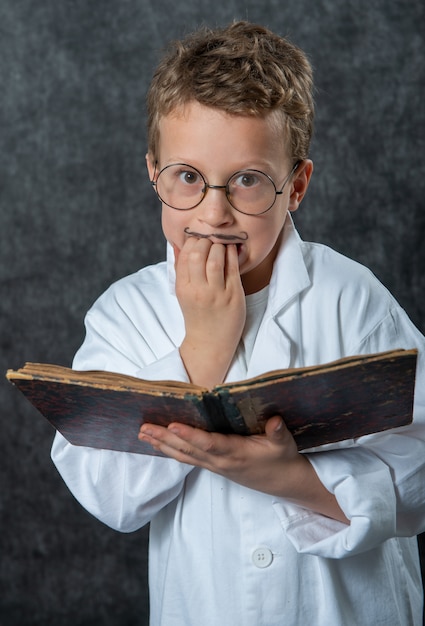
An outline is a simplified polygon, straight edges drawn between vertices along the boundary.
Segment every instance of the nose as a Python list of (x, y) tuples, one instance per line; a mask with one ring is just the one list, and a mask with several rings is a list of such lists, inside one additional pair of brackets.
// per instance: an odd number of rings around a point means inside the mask
[(206, 185), (206, 192), (202, 201), (197, 208), (197, 215), (200, 221), (215, 227), (232, 223), (234, 220), (234, 213), (226, 194), (226, 186), (220, 185)]

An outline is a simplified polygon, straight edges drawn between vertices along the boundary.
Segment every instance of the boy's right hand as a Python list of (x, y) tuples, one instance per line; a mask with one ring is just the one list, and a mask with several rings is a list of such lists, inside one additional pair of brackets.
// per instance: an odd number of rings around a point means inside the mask
[(205, 238), (188, 237), (180, 251), (175, 248), (176, 266), (176, 294), (183, 313), (186, 331), (185, 337), (180, 347), (180, 353), (191, 381), (196, 384), (211, 388), (224, 380), (242, 334), (246, 317), (245, 295), (240, 277), (237, 248), (235, 244), (214, 243)]

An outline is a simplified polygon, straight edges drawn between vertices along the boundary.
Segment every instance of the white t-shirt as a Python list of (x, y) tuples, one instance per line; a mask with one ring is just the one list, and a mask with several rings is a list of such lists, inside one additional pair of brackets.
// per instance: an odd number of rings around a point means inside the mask
[(248, 371), (248, 367), (251, 357), (257, 335), (267, 304), (269, 287), (267, 286), (259, 292), (246, 296), (246, 320), (242, 336), (237, 353), (239, 359), (244, 362), (246, 371)]

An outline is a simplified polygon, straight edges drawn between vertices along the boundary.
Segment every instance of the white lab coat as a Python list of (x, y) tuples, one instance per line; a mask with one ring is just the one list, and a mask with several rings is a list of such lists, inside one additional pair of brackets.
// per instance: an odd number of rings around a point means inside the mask
[[(302, 242), (288, 217), (269, 289), (268, 303), (247, 369), (236, 356), (226, 380), (236, 380), (278, 368), (305, 366), (330, 361), (348, 355), (414, 347), (420, 349), (414, 425), (393, 432), (345, 442), (309, 452), (309, 458), (325, 486), (333, 492), (350, 522), (348, 526), (274, 497), (238, 485), (212, 473), (163, 458), (73, 447), (57, 434), (52, 450), (53, 460), (73, 494), (90, 513), (114, 528), (128, 533), (150, 522), (150, 593), (152, 626), (265, 626), (416, 625), (422, 624), (422, 590), (415, 535), (425, 529), (425, 340), (387, 290), (365, 268), (322, 245)], [(89, 311), (86, 320), (87, 336), (73, 363), (76, 369), (107, 369), (151, 379), (188, 380), (178, 350), (184, 334), (183, 318), (173, 290), (173, 264), (169, 249), (169, 262), (146, 268), (114, 284)]]

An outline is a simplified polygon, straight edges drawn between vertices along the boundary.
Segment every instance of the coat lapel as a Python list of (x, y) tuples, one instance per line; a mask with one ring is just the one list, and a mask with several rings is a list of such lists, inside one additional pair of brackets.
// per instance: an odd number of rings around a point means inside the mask
[(268, 304), (256, 340), (248, 368), (247, 377), (252, 377), (276, 369), (282, 369), (297, 366), (297, 356), (301, 339), (299, 311), (299, 295), (310, 286), (311, 282), (302, 252), (302, 242), (293, 224), (290, 214), (287, 216), (281, 246), (276, 259), (270, 284)]

